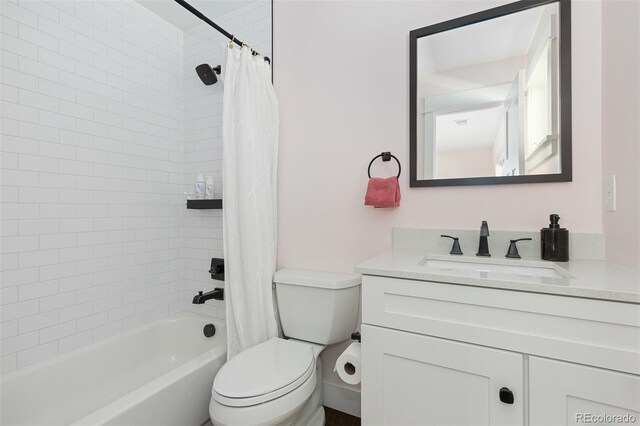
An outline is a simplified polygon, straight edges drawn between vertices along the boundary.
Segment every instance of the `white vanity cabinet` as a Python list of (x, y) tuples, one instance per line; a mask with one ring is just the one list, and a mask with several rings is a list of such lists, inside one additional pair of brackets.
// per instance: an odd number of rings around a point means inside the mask
[(488, 288), (365, 275), (362, 284), (362, 419), (364, 425), (548, 425), (589, 423), (576, 415), (629, 415), (640, 421), (640, 306), (635, 304)]
[[(411, 425), (475, 425), (479, 424), (518, 425), (523, 423), (523, 358), (521, 354), (372, 326), (363, 325), (362, 334), (367, 337), (363, 342), (363, 400), (362, 411), (364, 424)], [(513, 403), (507, 404), (499, 400), (499, 390), (513, 397)]]

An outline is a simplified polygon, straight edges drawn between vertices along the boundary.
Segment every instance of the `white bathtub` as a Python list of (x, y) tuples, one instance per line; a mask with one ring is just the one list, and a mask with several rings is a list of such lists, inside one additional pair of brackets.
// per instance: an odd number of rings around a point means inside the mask
[[(7, 374), (0, 382), (0, 425), (53, 425), (66, 424), (89, 425), (201, 425), (209, 418), (208, 409), (214, 376), (226, 359), (226, 334), (224, 322), (210, 317), (184, 312), (97, 343), (62, 355), (45, 362)], [(217, 333), (209, 339), (203, 335), (203, 326), (213, 322)]]

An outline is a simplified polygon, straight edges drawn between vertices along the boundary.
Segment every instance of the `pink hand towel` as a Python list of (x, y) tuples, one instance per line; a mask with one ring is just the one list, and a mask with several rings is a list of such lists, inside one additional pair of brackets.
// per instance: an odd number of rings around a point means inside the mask
[(372, 206), (379, 208), (384, 208), (399, 207), (401, 197), (399, 183), (397, 177), (393, 176), (388, 178), (376, 178), (378, 177), (369, 178), (367, 190), (365, 197), (365, 205)]

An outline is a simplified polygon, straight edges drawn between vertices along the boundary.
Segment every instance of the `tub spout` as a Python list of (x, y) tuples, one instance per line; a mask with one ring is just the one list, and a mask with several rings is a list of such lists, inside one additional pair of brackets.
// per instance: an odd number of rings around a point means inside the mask
[(194, 297), (192, 303), (195, 304), (202, 304), (211, 299), (220, 300), (224, 300), (224, 288), (216, 288), (210, 292), (204, 293), (201, 291)]

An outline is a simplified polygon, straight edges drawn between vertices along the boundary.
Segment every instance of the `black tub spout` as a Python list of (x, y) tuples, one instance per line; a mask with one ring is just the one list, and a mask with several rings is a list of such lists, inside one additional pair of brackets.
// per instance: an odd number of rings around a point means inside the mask
[(194, 297), (192, 303), (195, 304), (202, 304), (211, 299), (220, 300), (224, 300), (224, 288), (216, 288), (210, 292), (204, 293), (201, 291)]

